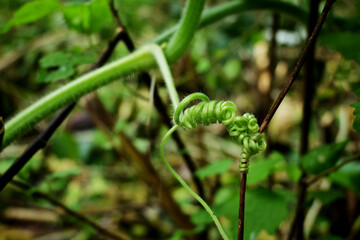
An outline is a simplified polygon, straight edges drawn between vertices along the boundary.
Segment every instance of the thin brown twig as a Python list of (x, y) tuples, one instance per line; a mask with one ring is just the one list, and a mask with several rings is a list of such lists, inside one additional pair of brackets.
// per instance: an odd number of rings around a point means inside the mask
[(241, 172), (240, 185), (240, 193), (239, 210), (238, 229), (238, 240), (243, 240), (244, 238), (244, 226), (245, 208), (245, 201), (246, 185), (247, 173), (245, 172)]
[(2, 116), (0, 116), (0, 150), (1, 148), (3, 139), (5, 132), (5, 126)]
[[(47, 201), (53, 205), (60, 208), (61, 209), (67, 214), (88, 225), (99, 232), (101, 234), (110, 238), (118, 240), (127, 240), (131, 239), (126, 233), (120, 232), (119, 231), (115, 232), (105, 228), (101, 226), (95, 222), (84, 215), (69, 208), (65, 205), (59, 201), (47, 194), (43, 192), (35, 190), (31, 192), (34, 197), (38, 197), (43, 199)], [(31, 186), (23, 182), (16, 180), (12, 180), (11, 183), (12, 184), (18, 187), (23, 190), (30, 191), (32, 190)]]
[(313, 184), (322, 178), (336, 171), (345, 165), (349, 163), (360, 159), (360, 154), (358, 154), (353, 156), (348, 158), (349, 159), (344, 160), (340, 163), (322, 172), (317, 175), (310, 177), (304, 179), (303, 181), (309, 186)]
[(330, 9), (332, 5), (336, 0), (327, 0), (323, 10), (317, 23), (314, 29), (305, 46), (303, 51), (294, 68), (289, 78), (278, 97), (275, 101), (265, 118), (260, 127), (259, 133), (262, 133), (270, 122), (275, 113), (289, 90), (291, 86), (296, 79), (305, 61), (311, 47), (313, 46), (322, 26)]
[(131, 52), (135, 50), (135, 46), (125, 26), (122, 22), (115, 7), (115, 5), (114, 0), (112, 0), (109, 2), (109, 6), (115, 21), (117, 26), (119, 27), (118, 31), (123, 33), (124, 36), (123, 41), (127, 47), (130, 52), (131, 50)]

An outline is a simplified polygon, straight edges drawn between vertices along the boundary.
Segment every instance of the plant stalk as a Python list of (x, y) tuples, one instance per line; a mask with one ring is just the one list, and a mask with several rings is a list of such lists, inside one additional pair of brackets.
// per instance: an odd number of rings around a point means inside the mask
[(315, 43), (317, 37), (329, 11), (330, 11), (332, 4), (337, 0), (327, 0), (323, 10), (319, 19), (303, 50), (303, 51), (296, 64), (288, 80), (284, 86), (278, 97), (273, 104), (261, 125), (259, 132), (262, 133), (270, 122), (275, 113), (292, 85), (296, 79), (301, 69), (304, 64), (307, 57), (311, 48)]
[(239, 209), (238, 228), (238, 240), (243, 240), (244, 238), (244, 226), (245, 210), (245, 201), (246, 185), (247, 173), (245, 172), (241, 172), (240, 183), (240, 194)]

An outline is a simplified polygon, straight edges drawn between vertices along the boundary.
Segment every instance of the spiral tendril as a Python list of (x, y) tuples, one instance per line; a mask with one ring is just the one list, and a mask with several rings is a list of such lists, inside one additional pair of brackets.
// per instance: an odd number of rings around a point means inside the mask
[[(193, 129), (200, 125), (206, 126), (211, 124), (218, 123), (223, 124), (229, 133), (229, 135), (236, 138), (238, 142), (242, 147), (242, 150), (240, 154), (240, 161), (239, 170), (242, 172), (248, 172), (249, 166), (249, 158), (261, 151), (265, 150), (266, 146), (266, 141), (263, 133), (258, 133), (259, 127), (257, 120), (253, 114), (247, 113), (241, 116), (236, 116), (237, 110), (236, 105), (230, 101), (210, 101), (208, 97), (201, 93), (193, 93), (182, 100), (179, 105), (174, 114), (174, 120), (175, 124), (188, 129)], [(190, 102), (199, 99), (203, 101), (189, 108), (185, 109)]]

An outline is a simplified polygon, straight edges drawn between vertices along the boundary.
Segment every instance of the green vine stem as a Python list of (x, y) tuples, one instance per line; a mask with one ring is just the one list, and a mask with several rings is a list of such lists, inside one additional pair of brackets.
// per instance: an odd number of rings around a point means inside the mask
[(13, 141), (33, 127), (37, 123), (52, 113), (59, 108), (106, 84), (121, 76), (140, 70), (140, 66), (142, 66), (142, 70), (150, 68), (157, 63), (164, 78), (173, 106), (178, 107), (179, 99), (167, 62), (162, 50), (158, 45), (152, 44), (146, 46), (126, 57), (99, 69), (89, 73), (75, 80), (53, 92), (28, 107), (6, 123), (6, 130), (2, 146), (2, 149), (9, 145)]
[[(193, 191), (168, 163), (164, 155), (164, 145), (169, 136), (181, 126), (188, 129), (193, 129), (200, 125), (205, 125), (205, 126), (216, 123), (224, 124), (230, 136), (235, 137), (242, 148), (240, 155), (240, 165), (239, 169), (241, 173), (247, 173), (248, 171), (249, 160), (251, 156), (256, 154), (261, 151), (265, 150), (266, 146), (265, 137), (263, 133), (258, 133), (259, 127), (257, 120), (252, 114), (246, 113), (242, 116), (236, 116), (237, 109), (235, 104), (230, 101), (210, 101), (206, 95), (201, 93), (192, 93), (181, 101), (175, 111), (174, 116), (174, 121), (175, 125), (164, 137), (161, 143), (160, 150), (160, 156), (165, 165), (172, 174), (180, 183), (205, 209), (211, 217), (219, 231), (223, 239), (228, 239), (219, 221), (205, 201)], [(187, 105), (194, 100), (203, 100), (199, 103), (186, 109)]]
[[(80, 98), (82, 96), (121, 77), (134, 72), (139, 71), (147, 70), (155, 66), (156, 62), (150, 52), (140, 50), (132, 54), (78, 78), (49, 94), (33, 104), (5, 123), (5, 133), (1, 150), (32, 128), (37, 123), (57, 110), (69, 103)], [(201, 18), (200, 26), (204, 26), (236, 12), (241, 11), (257, 9), (261, 9), (258, 4), (248, 4), (253, 1), (233, 2), (224, 4), (208, 10)], [(186, 34), (186, 41), (183, 40), (180, 34), (174, 36), (166, 50), (166, 57), (173, 61), (180, 53), (185, 50), (191, 39), (195, 32), (189, 33)], [(289, 13), (303, 22), (305, 11), (293, 5), (270, 0), (266, 0), (264, 4), (271, 10), (283, 13)], [(183, 16), (182, 24), (189, 24), (189, 30), (195, 31), (199, 23), (188, 23), (192, 20), (199, 20), (199, 17), (191, 17), (187, 14), (201, 14), (201, 12), (191, 11), (191, 6), (196, 6), (196, 9), (200, 9), (200, 5), (203, 5), (203, 0), (189, 0)], [(179, 28), (178, 26), (170, 31), (168, 31), (152, 42), (163, 42), (163, 35), (167, 38)], [(177, 45), (175, 39), (179, 40), (179, 43), (182, 47), (175, 50), (170, 49), (174, 46)], [(181, 25), (179, 29), (187, 30), (187, 25)], [(285, 9), (293, 9), (288, 11)], [(254, 1), (255, 2), (263, 2), (261, 1)]]
[(191, 0), (187, 1), (185, 9), (183, 13), (183, 17), (182, 17), (180, 22), (180, 26), (169, 42), (167, 49), (165, 50), (165, 54), (169, 63), (171, 63), (178, 59), (184, 53), (193, 37), (197, 29), (204, 6), (206, 0)]
[[(238, 14), (242, 12), (252, 11), (257, 10), (264, 10), (271, 11), (285, 15), (291, 18), (304, 25), (307, 25), (308, 14), (306, 10), (293, 4), (287, 2), (275, 0), (254, 0), (250, 1), (234, 1), (226, 2), (203, 11), (198, 27), (201, 28), (214, 23), (226, 17), (234, 14)], [(151, 41), (151, 42), (160, 44), (164, 42), (168, 39), (179, 29), (180, 25), (175, 25), (175, 26), (167, 30)]]

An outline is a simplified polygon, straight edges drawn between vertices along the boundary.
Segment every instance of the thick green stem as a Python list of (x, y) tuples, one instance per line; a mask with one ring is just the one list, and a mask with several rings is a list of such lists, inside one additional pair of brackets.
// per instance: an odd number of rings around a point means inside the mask
[(167, 49), (166, 48), (165, 53), (167, 60), (171, 63), (178, 59), (186, 50), (198, 27), (198, 26), (203, 8), (204, 8), (205, 0), (191, 0), (187, 2), (185, 9), (183, 13), (183, 17), (181, 18), (180, 27), (170, 40)]
[[(69, 103), (80, 98), (82, 96), (125, 75), (138, 71), (142, 71), (154, 67), (156, 63), (151, 53), (147, 51), (140, 50), (130, 55), (74, 80), (70, 83), (51, 93), (33, 104), (21, 112), (13, 118), (6, 122), (5, 127), (6, 130), (1, 148), (3, 149), (34, 126), (37, 123), (57, 110)], [(168, 37), (172, 34), (179, 28), (179, 32), (173, 37), (168, 46), (165, 53), (168, 62), (172, 62), (184, 52), (198, 26), (198, 22), (190, 22), (193, 21), (199, 21), (199, 16), (204, 4), (204, 0), (189, 0), (181, 23), (181, 27), (176, 26), (176, 28), (157, 38), (152, 42), (160, 42)], [(298, 19), (303, 19), (304, 11), (290, 4), (270, 0), (262, 1), (255, 0), (256, 4), (251, 1), (241, 2), (230, 2), (208, 10), (201, 18), (200, 26), (204, 26), (236, 12), (241, 11), (259, 9), (268, 9), (283, 13), (291, 14)], [(173, 106), (177, 106), (174, 103), (178, 97), (172, 97)], [(188, 25), (188, 32), (185, 31)], [(187, 16), (193, 14), (195, 16)], [(263, 5), (259, 4), (261, 1)]]
[(2, 148), (3, 149), (19, 137), (30, 129), (37, 123), (54, 112), (58, 109), (88, 93), (120, 77), (133, 72), (146, 69), (153, 67), (156, 63), (152, 55), (149, 51), (141, 51), (141, 50), (124, 58), (89, 73), (71, 82), (42, 98), (5, 123), (6, 130), (3, 141)]
[[(275, 12), (283, 14), (305, 25), (307, 23), (308, 15), (305, 9), (302, 8), (290, 3), (276, 0), (253, 0), (251, 1), (232, 1), (225, 3), (219, 5), (203, 11), (198, 27), (201, 28), (214, 23), (226, 17), (234, 14), (238, 14), (242, 12), (258, 10), (266, 10)], [(151, 42), (160, 44), (166, 41), (179, 29), (180, 25), (179, 24), (167, 30), (151, 41)]]

